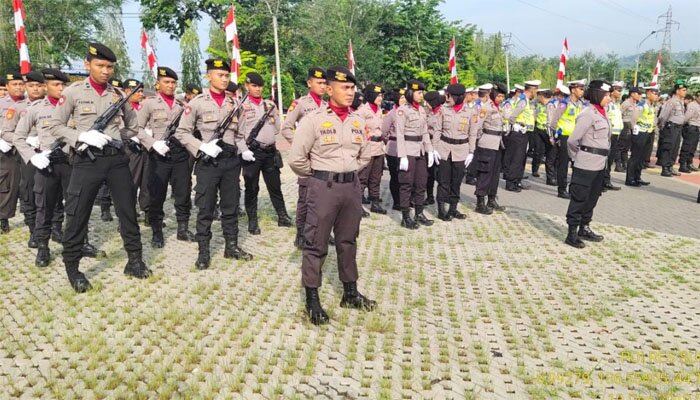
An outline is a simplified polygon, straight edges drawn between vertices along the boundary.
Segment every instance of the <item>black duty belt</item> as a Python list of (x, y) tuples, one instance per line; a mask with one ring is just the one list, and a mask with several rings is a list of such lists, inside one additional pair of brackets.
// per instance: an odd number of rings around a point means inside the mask
[(269, 145), (263, 144), (256, 140), (253, 140), (253, 141), (249, 146), (250, 149), (254, 151), (259, 151), (267, 153), (274, 153), (276, 150), (276, 146), (274, 143)]
[(492, 130), (488, 129), (483, 129), (483, 133), (488, 135), (501, 136), (502, 136), (503, 132), (501, 131)]
[(424, 139), (423, 138), (422, 136), (416, 136), (404, 135), (404, 139), (405, 141), (416, 142), (420, 142)]
[(459, 145), (468, 143), (468, 138), (462, 139), (455, 139), (447, 137), (441, 136), (440, 139), (445, 142), (452, 145)]
[(234, 157), (238, 155), (238, 151), (237, 146), (226, 143), (222, 141), (220, 141), (216, 143), (222, 150), (222, 151), (217, 158), (230, 158)]
[(388, 140), (391, 141), (396, 141), (397, 139), (398, 138), (391, 136), (393, 137), (389, 137)]
[(382, 141), (382, 137), (380, 136), (371, 136), (370, 139), (370, 141), (375, 142), (380, 142)]
[(122, 142), (113, 141), (109, 143), (116, 142), (115, 144), (108, 144), (102, 147), (102, 149), (95, 147), (91, 146), (89, 147), (94, 156), (108, 156), (121, 155), (126, 154)]
[(313, 177), (325, 181), (339, 183), (345, 183), (354, 182), (356, 177), (356, 172), (352, 171), (353, 172), (338, 173), (326, 171), (313, 171)]
[(609, 154), (609, 149), (594, 148), (586, 146), (580, 146), (580, 150), (590, 153), (598, 155), (607, 157)]

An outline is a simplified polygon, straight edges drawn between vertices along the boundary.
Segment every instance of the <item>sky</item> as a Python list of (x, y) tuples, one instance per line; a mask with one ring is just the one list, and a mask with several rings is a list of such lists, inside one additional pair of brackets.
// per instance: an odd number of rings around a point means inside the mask
[[(697, 20), (700, 13), (700, 0), (679, 0), (669, 1), (647, 0), (588, 0), (584, 2), (568, 0), (504, 0), (496, 1), (446, 0), (439, 8), (447, 19), (475, 25), (486, 33), (507, 32), (512, 34), (512, 52), (519, 56), (538, 54), (546, 56), (557, 56), (561, 53), (563, 39), (567, 36), (571, 56), (590, 50), (598, 54), (613, 52), (623, 56), (636, 54), (638, 45), (650, 32), (663, 28), (663, 23), (656, 18), (672, 7), (672, 18), (680, 24), (671, 31), (672, 48), (674, 52), (700, 49), (697, 39), (700, 35), (700, 25)], [(141, 25), (138, 18), (139, 6), (137, 1), (131, 0), (124, 3), (124, 27), (133, 71), (140, 70), (142, 65), (140, 42)], [(158, 63), (180, 71), (180, 51), (178, 42), (170, 39), (167, 34), (158, 32), (155, 47)], [(208, 43), (209, 18), (205, 17), (198, 22), (202, 55), (206, 56), (205, 50)], [(664, 34), (656, 34), (648, 38), (640, 47), (641, 51), (661, 48)]]

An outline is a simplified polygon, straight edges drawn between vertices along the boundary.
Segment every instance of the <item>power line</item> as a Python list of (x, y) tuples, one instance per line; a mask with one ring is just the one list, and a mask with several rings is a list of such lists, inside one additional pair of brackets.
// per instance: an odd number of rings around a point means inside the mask
[(626, 14), (630, 14), (635, 16), (646, 20), (650, 22), (655, 22), (653, 19), (640, 14), (633, 10), (625, 7), (616, 2), (612, 0), (596, 0), (601, 4), (622, 13)]
[(537, 53), (525, 44), (517, 35), (513, 34), (512, 34), (515, 39), (526, 49), (533, 55), (536, 55)]

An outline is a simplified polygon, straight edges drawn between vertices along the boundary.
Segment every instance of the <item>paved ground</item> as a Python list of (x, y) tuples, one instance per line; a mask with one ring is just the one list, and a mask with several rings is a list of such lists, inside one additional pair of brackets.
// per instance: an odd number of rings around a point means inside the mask
[[(243, 247), (256, 255), (254, 261), (242, 264), (224, 259), (219, 225), (215, 226), (214, 261), (210, 271), (195, 271), (196, 244), (176, 241), (172, 212), (168, 220), (166, 248), (153, 251), (148, 244), (150, 232), (144, 227), (145, 256), (156, 275), (144, 283), (122, 275), (125, 258), (114, 222), (94, 226), (94, 242), (108, 253), (107, 259), (83, 262), (96, 290), (80, 296), (71, 292), (58, 259), (43, 271), (33, 267), (34, 252), (26, 248), (27, 234), (19, 218), (12, 219), (13, 232), (0, 237), (0, 398), (309, 398), (454, 399), (635, 398), (697, 398), (700, 375), (700, 282), (698, 278), (700, 205), (693, 202), (698, 186), (679, 180), (649, 175), (653, 186), (605, 194), (596, 212), (594, 228), (607, 238), (580, 251), (563, 245), (565, 201), (554, 197), (552, 189), (535, 182), (533, 190), (518, 194), (500, 193), (508, 212), (488, 217), (473, 213), (473, 187), (463, 186), (465, 221), (443, 222), (412, 232), (398, 228), (399, 213), (364, 219), (359, 240), (360, 289), (380, 303), (378, 311), (365, 313), (338, 308), (342, 287), (338, 280), (334, 251), (327, 259), (321, 297), (333, 323), (321, 328), (308, 324), (303, 314), (303, 293), (298, 281), (300, 253), (291, 246), (295, 231), (276, 227), (268, 199), (263, 195), (263, 236), (249, 237), (241, 223)], [(295, 201), (294, 177), (286, 169), (284, 189), (288, 206)], [(61, 248), (53, 242), (52, 251), (57, 254)], [(100, 221), (97, 207), (92, 221)]]

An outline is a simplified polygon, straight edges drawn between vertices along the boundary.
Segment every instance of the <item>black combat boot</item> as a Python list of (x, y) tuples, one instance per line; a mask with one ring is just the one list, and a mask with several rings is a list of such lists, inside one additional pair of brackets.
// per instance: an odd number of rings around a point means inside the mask
[(0, 234), (5, 234), (9, 232), (10, 228), (8, 219), (0, 219)]
[(495, 195), (489, 195), (488, 198), (487, 207), (495, 211), (502, 212), (503, 212), (507, 209), (499, 204), (498, 205), (497, 199)]
[(247, 212), (248, 218), (248, 229), (249, 233), (253, 235), (258, 235), (262, 233), (258, 224), (257, 210), (254, 211), (249, 211)]
[(604, 237), (593, 232), (588, 224), (585, 224), (580, 226), (578, 232), (578, 237), (581, 239), (595, 242), (599, 242), (603, 241)]
[(686, 173), (690, 173), (691, 171), (688, 163), (684, 161), (680, 163), (679, 167), (678, 172)]
[(488, 207), (485, 202), (485, 197), (483, 196), (477, 196), (477, 205), (475, 209), (476, 212), (482, 214), (486, 215), (490, 215), (493, 213), (493, 209)]
[(371, 206), (370, 210), (372, 213), (383, 214), (383, 215), (388, 213), (387, 212), (380, 204), (378, 200), (374, 199), (371, 202)]
[(422, 206), (416, 206), (415, 211), (415, 221), (420, 224), (425, 226), (429, 226), (433, 225), (434, 221), (429, 219), (424, 215)]
[(190, 242), (194, 242), (195, 240), (194, 234), (191, 233), (188, 228), (188, 221), (178, 221), (177, 237), (177, 240)]
[(38, 248), (38, 243), (35, 238), (33, 225), (30, 225), (30, 235), (27, 245), (30, 248)]
[(362, 218), (366, 218), (370, 217), (371, 214), (363, 207), (365, 206), (362, 206)]
[(376, 302), (367, 298), (357, 291), (356, 282), (344, 282), (343, 285), (344, 289), (344, 293), (341, 301), (340, 306), (344, 308), (351, 308), (363, 310), (368, 311), (373, 311), (376, 307)]
[(467, 216), (458, 211), (457, 207), (457, 203), (450, 203), (450, 207), (448, 212), (453, 218), (462, 220), (467, 218)]
[(673, 176), (673, 174), (671, 170), (671, 168), (666, 167), (662, 167), (662, 171), (660, 175), (664, 177), (669, 177)]
[(52, 224), (51, 233), (51, 240), (58, 243), (62, 243), (63, 235), (62, 224), (57, 222)]
[(151, 225), (152, 231), (152, 239), (151, 243), (153, 248), (163, 248), (164, 246), (164, 238), (162, 228), (156, 220), (155, 223)]
[(570, 199), (570, 193), (565, 189), (559, 189), (558, 192), (558, 197), (561, 198), (566, 199)]
[(93, 288), (90, 283), (83, 273), (79, 271), (79, 262), (70, 262), (65, 265), (67, 275), (70, 283), (75, 292), (79, 293), (83, 293)]
[(278, 212), (278, 226), (281, 227), (292, 227), (293, 225), (292, 221), (288, 214), (286, 210), (281, 210), (283, 211)]
[(402, 217), (401, 226), (406, 228), (409, 229), (418, 229), (418, 225), (415, 220), (411, 217), (411, 213), (409, 208), (402, 210)]
[(96, 247), (89, 243), (88, 236), (86, 233), (83, 246), (81, 248), (81, 254), (83, 257), (94, 258), (106, 258), (106, 254), (103, 250), (98, 250)]
[(126, 265), (125, 264), (124, 274), (130, 276), (134, 277), (138, 279), (145, 279), (151, 276), (152, 272), (145, 264), (142, 259), (142, 251), (134, 251), (132, 252), (128, 252), (128, 261)]
[(203, 240), (198, 242), (198, 257), (196, 261), (195, 266), (198, 270), (204, 270), (209, 268), (210, 264), (210, 255), (209, 240)]
[(224, 258), (235, 258), (233, 259), (248, 261), (254, 257), (252, 255), (246, 252), (238, 246), (237, 236), (232, 236), (230, 237), (225, 237), (225, 241)]
[(42, 268), (46, 267), (49, 265), (51, 257), (50, 251), (48, 243), (39, 243), (38, 248), (35, 264), (37, 267)]
[(305, 308), (311, 322), (315, 325), (320, 325), (329, 323), (329, 318), (327, 314), (323, 309), (320, 304), (320, 300), (317, 288), (313, 288), (305, 287), (306, 295), (306, 303)]
[(569, 225), (568, 234), (565, 240), (565, 243), (573, 247), (578, 248), (584, 248), (585, 244), (578, 236), (577, 230), (579, 226), (573, 225)]
[(104, 205), (102, 206), (101, 207), (101, 220), (105, 222), (109, 222), (113, 220), (109, 205)]
[(452, 220), (452, 215), (448, 212), (446, 208), (447, 204), (443, 202), (439, 201), (437, 203), (438, 214), (438, 218), (443, 221), (448, 222)]

